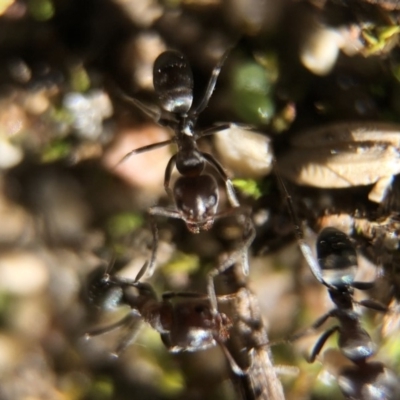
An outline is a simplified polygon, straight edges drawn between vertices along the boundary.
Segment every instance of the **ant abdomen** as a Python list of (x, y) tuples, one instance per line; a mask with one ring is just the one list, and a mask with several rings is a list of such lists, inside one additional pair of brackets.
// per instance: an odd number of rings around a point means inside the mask
[[(351, 331), (344, 334), (339, 335), (338, 344), (344, 356), (350, 360), (354, 362), (358, 362), (363, 361), (375, 354), (377, 347), (375, 343), (372, 340), (369, 334), (365, 330), (358, 326), (358, 320), (359, 316), (354, 313), (353, 317), (354, 321), (353, 322), (357, 328)], [(342, 324), (346, 323), (343, 319)]]
[(338, 288), (351, 285), (353, 283), (357, 269), (357, 254), (353, 244), (348, 236), (337, 228), (331, 227), (327, 227), (322, 230), (318, 237), (316, 246), (318, 262), (320, 266), (323, 279), (328, 284)]
[(179, 52), (170, 50), (161, 53), (155, 61), (153, 69), (153, 82), (161, 107), (165, 110), (174, 113), (187, 113), (191, 107), (193, 99), (193, 75), (189, 64), (185, 56)]

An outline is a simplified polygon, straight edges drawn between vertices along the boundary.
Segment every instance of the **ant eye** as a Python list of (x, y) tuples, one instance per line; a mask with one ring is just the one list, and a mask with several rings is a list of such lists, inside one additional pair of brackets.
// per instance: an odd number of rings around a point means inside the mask
[(157, 58), (154, 64), (153, 75), (153, 81), (154, 87), (159, 99), (161, 107), (165, 110), (174, 113), (187, 113), (191, 107), (193, 99), (193, 77), (191, 69), (187, 60), (181, 52), (173, 51), (165, 51)]

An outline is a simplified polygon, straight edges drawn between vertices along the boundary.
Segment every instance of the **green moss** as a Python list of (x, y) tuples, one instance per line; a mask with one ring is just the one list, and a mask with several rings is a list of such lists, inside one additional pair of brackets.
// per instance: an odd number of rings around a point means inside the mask
[(257, 199), (261, 197), (264, 192), (268, 189), (266, 188), (261, 186), (259, 182), (255, 180), (251, 179), (234, 179), (233, 181), (233, 185), (246, 195), (251, 197), (257, 200)]
[(200, 266), (200, 260), (198, 256), (194, 254), (186, 254), (179, 252), (177, 252), (174, 257), (173, 260), (163, 267), (163, 272), (166, 274), (170, 274), (176, 272), (194, 273), (199, 270)]
[(66, 157), (70, 154), (72, 148), (70, 143), (63, 139), (59, 139), (61, 140), (56, 140), (50, 143), (43, 151), (41, 157), (41, 161), (45, 163), (54, 162), (54, 161), (62, 159)]
[(232, 77), (233, 105), (238, 115), (247, 122), (251, 123), (264, 125), (269, 123), (275, 112), (275, 106), (270, 96), (273, 81), (266, 70), (260, 65), (255, 62), (245, 62), (240, 64), (234, 69)]
[(88, 396), (89, 399), (104, 400), (109, 400), (113, 398), (114, 390), (114, 388), (113, 383), (111, 379), (105, 376), (99, 376), (93, 383), (89, 391)]
[(33, 18), (39, 21), (46, 21), (51, 19), (54, 15), (55, 11), (54, 6), (51, 0), (29, 0), (28, 3), (28, 8)]
[(143, 224), (143, 218), (140, 214), (131, 212), (122, 212), (117, 214), (116, 214), (110, 218), (107, 222), (107, 230), (112, 238), (117, 238), (131, 233), (138, 228)]
[(90, 87), (91, 83), (90, 78), (85, 68), (81, 65), (80, 65), (73, 68), (71, 69), (70, 74), (70, 83), (73, 90), (79, 92), (83, 92), (87, 91)]

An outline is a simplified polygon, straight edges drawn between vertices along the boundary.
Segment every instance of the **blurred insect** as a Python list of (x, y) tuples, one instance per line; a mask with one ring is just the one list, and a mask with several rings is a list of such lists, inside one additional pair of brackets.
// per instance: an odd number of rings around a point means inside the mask
[(385, 198), (386, 193), (392, 182), (393, 176), (400, 173), (400, 126), (389, 123), (359, 122), (336, 123), (301, 132), (293, 137), (290, 142), (292, 148), (278, 157), (279, 172), (282, 176), (299, 185), (314, 186), (324, 188), (343, 188), (367, 185), (374, 185), (369, 194), (369, 200), (379, 203)]
[(340, 370), (338, 378), (338, 385), (346, 399), (355, 400), (397, 400), (400, 396), (400, 384), (398, 376), (392, 371), (388, 369), (385, 365), (380, 362), (366, 362), (355, 365), (345, 366)]
[[(313, 256), (311, 250), (301, 238), (299, 244), (315, 277), (328, 288), (328, 294), (336, 307), (321, 317), (312, 325), (312, 329), (316, 329), (323, 325), (330, 317), (336, 318), (339, 323), (326, 331), (317, 342), (308, 360), (312, 363), (323, 347), (328, 338), (335, 332), (339, 332), (339, 347), (345, 357), (354, 362), (363, 361), (374, 354), (376, 348), (369, 335), (361, 326), (358, 315), (354, 309), (353, 288), (361, 290), (368, 290), (374, 286), (374, 282), (358, 282), (354, 280), (357, 269), (357, 256), (356, 251), (348, 236), (336, 228), (327, 227), (318, 235), (316, 247), (318, 261)], [(357, 303), (363, 306), (382, 312), (388, 311), (385, 306), (372, 300), (364, 300)]]
[[(133, 150), (126, 154), (121, 160), (118, 165), (134, 155), (153, 150), (169, 144), (176, 143), (177, 151), (168, 162), (165, 172), (164, 186), (169, 198), (175, 202), (175, 209), (156, 206), (149, 208), (149, 214), (182, 219), (191, 233), (198, 233), (202, 230), (209, 230), (217, 218), (233, 215), (240, 216), (242, 221), (253, 230), (248, 210), (241, 207), (238, 201), (231, 182), (222, 166), (212, 155), (198, 150), (197, 140), (213, 133), (217, 130), (226, 129), (230, 124), (223, 125), (200, 132), (194, 130), (198, 116), (206, 107), (215, 87), (220, 71), (229, 51), (226, 52), (214, 68), (205, 93), (198, 105), (193, 107), (193, 76), (188, 62), (184, 55), (176, 51), (165, 51), (159, 55), (154, 64), (153, 73), (153, 80), (155, 91), (158, 97), (161, 109), (155, 110), (132, 98), (127, 99), (161, 125), (169, 127), (173, 130), (175, 136), (171, 139)], [(225, 183), (227, 195), (231, 208), (218, 213), (219, 196), (218, 185), (215, 177), (203, 172), (207, 164), (212, 166)], [(176, 181), (172, 190), (170, 186), (171, 174), (175, 165), (181, 175)], [(248, 245), (244, 245), (242, 250), (244, 271), (248, 271), (247, 252)]]
[[(368, 359), (375, 353), (376, 347), (367, 331), (362, 328), (359, 316), (354, 309), (356, 302), (353, 298), (354, 289), (365, 290), (373, 288), (375, 282), (359, 282), (354, 280), (358, 268), (357, 259), (357, 252), (348, 235), (336, 228), (332, 227), (324, 228), (317, 237), (316, 249), (317, 257), (315, 258), (310, 247), (303, 239), (303, 232), (295, 216), (291, 198), (278, 172), (278, 179), (286, 196), (289, 210), (295, 225), (296, 236), (300, 249), (316, 279), (327, 288), (331, 299), (336, 307), (321, 317), (312, 325), (311, 330), (315, 330), (324, 324), (332, 316), (340, 322), (322, 334), (315, 345), (309, 357), (309, 362), (314, 362), (327, 340), (333, 333), (338, 332), (339, 336), (338, 341), (339, 348), (345, 357), (354, 363), (354, 366), (342, 368), (339, 374), (339, 386), (346, 398), (351, 399), (364, 400), (387, 399), (393, 400), (398, 397), (394, 397), (390, 394), (398, 391), (398, 381), (393, 379), (393, 375), (382, 363), (369, 363)], [(386, 306), (373, 300), (367, 299), (356, 303), (365, 307), (384, 313), (390, 311)], [(303, 336), (304, 332), (291, 336), (290, 341), (295, 340)]]
[(167, 348), (169, 352), (175, 353), (184, 351), (193, 352), (210, 348), (219, 345), (223, 351), (234, 373), (240, 375), (246, 374), (237, 364), (224, 344), (229, 337), (229, 331), (232, 325), (230, 319), (223, 313), (218, 312), (209, 296), (191, 292), (167, 292), (162, 295), (162, 301), (158, 300), (153, 287), (148, 283), (140, 282), (147, 269), (146, 262), (133, 280), (112, 275), (107, 271), (99, 276), (97, 272), (89, 284), (89, 297), (93, 300), (102, 299), (102, 309), (112, 309), (118, 304), (127, 304), (130, 308), (130, 312), (118, 321), (110, 325), (91, 330), (85, 334), (86, 339), (103, 334), (119, 328), (125, 328), (127, 333), (122, 339), (113, 355), (118, 356), (125, 348), (135, 340), (144, 321), (160, 334), (162, 341)]

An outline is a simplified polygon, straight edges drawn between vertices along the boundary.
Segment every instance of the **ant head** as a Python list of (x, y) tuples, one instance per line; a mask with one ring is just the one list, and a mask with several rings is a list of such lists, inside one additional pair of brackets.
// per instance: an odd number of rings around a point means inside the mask
[(357, 253), (349, 237), (341, 231), (333, 227), (327, 227), (322, 230), (317, 239), (317, 254), (318, 260), (321, 270), (321, 276), (328, 287), (332, 287), (340, 291), (348, 290), (354, 281), (355, 275), (357, 271)]
[(86, 285), (85, 296), (89, 303), (104, 310), (113, 310), (121, 304), (123, 296), (123, 291), (121, 287), (110, 281), (107, 271), (103, 267), (99, 267), (89, 274)]
[(176, 304), (174, 308), (174, 321), (178, 322), (173, 325), (170, 334), (170, 338), (173, 351), (179, 351), (184, 350), (189, 351), (206, 349), (214, 346), (218, 343), (225, 342), (229, 337), (229, 330), (232, 325), (228, 317), (222, 313), (213, 314), (209, 301), (197, 299)]
[(218, 186), (214, 177), (210, 175), (201, 175), (192, 177), (180, 177), (175, 183), (173, 192), (176, 206), (186, 224), (188, 229), (193, 233), (199, 233), (200, 230), (207, 230), (212, 227), (218, 207), (219, 197)]
[(166, 111), (178, 114), (185, 114), (190, 110), (193, 99), (193, 77), (191, 69), (185, 56), (181, 53), (177, 51), (165, 51), (159, 55), (154, 64), (153, 71), (153, 82), (156, 94), (157, 94), (162, 108)]

